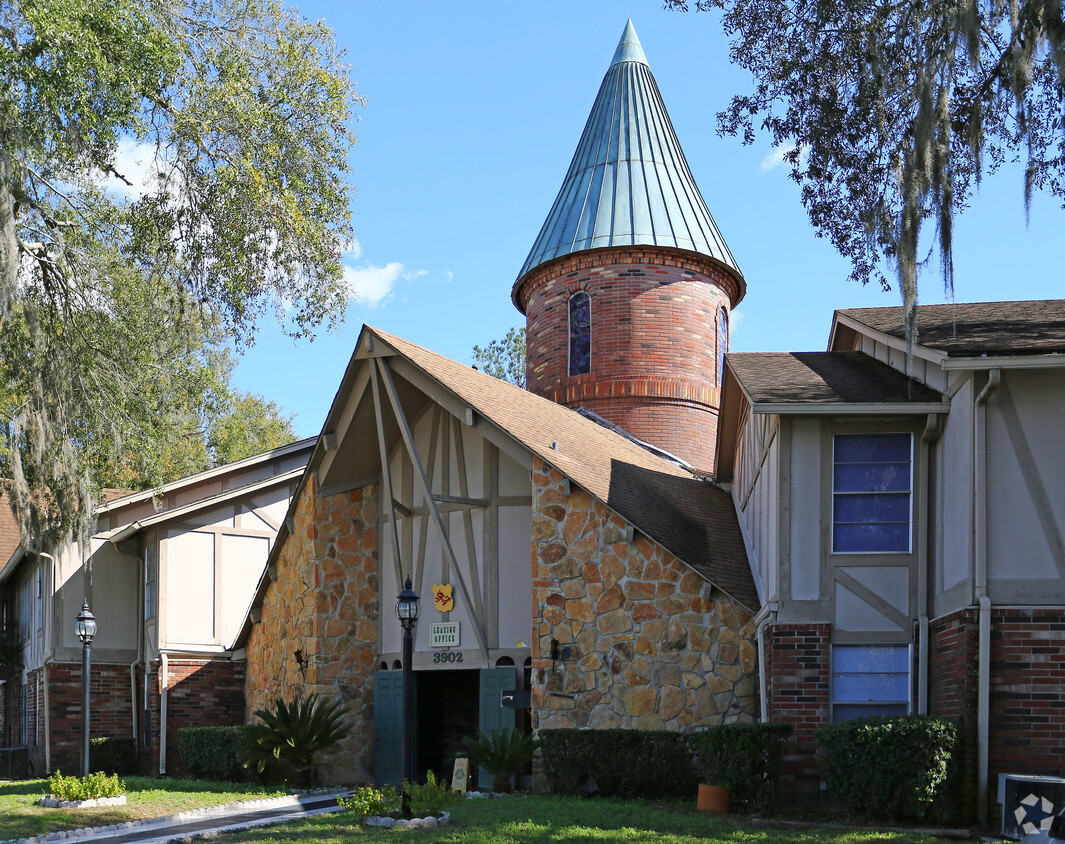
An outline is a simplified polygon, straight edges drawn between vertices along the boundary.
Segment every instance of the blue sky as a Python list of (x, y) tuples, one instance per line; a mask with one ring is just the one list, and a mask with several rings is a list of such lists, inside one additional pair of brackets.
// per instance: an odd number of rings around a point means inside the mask
[[(266, 324), (235, 370), (234, 385), (264, 395), (295, 415), (299, 436), (317, 435), (364, 322), (461, 361), (470, 361), (473, 344), (485, 345), (525, 321), (510, 302), (510, 289), (560, 186), (598, 88), (628, 17), (632, 19), (694, 176), (747, 281), (748, 292), (732, 322), (732, 351), (816, 350), (825, 348), (833, 308), (898, 304), (898, 294), (849, 283), (849, 265), (811, 229), (797, 191), (764, 137), (750, 147), (716, 134), (716, 113), (752, 83), (744, 72), (729, 65), (727, 44), (714, 15), (662, 11), (658, 0), (590, 0), (528, 3), (450, 2), (302, 2), (298, 6), (306, 17), (325, 19), (345, 47), (367, 107), (361, 110), (351, 157), (358, 192), (351, 207), (358, 243), (345, 262), (356, 293), (343, 328), (297, 344)], [(1027, 228), (1023, 212), (1021, 170), (1013, 168), (985, 181), (971, 208), (957, 220), (955, 234), (955, 297), (958, 302), (1062, 297), (1061, 234), (1065, 214), (1052, 198), (1036, 196)], [(919, 278), (922, 303), (945, 301), (935, 262)]]

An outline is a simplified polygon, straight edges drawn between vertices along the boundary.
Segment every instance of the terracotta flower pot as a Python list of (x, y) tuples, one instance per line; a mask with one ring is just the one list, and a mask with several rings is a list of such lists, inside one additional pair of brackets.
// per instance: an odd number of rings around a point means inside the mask
[(730, 812), (732, 797), (732, 788), (725, 786), (704, 785), (700, 784), (698, 788), (697, 809), (716, 812), (720, 814), (726, 814)]

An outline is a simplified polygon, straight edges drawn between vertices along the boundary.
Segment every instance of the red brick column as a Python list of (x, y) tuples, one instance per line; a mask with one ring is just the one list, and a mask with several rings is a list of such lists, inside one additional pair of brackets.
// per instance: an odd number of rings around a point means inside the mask
[(821, 777), (817, 756), (816, 730), (830, 723), (830, 624), (795, 624), (777, 623), (765, 627), (763, 657), (766, 669), (768, 718), (772, 722), (793, 724), (793, 733), (786, 750), (779, 786), (779, 794), (782, 800), (808, 799), (818, 793)]
[(929, 715), (956, 720), (959, 726), (959, 744), (955, 750), (955, 776), (959, 779), (952, 785), (953, 809), (959, 819), (975, 818), (976, 802), (978, 621), (976, 608), (969, 608), (934, 620), (929, 624)]

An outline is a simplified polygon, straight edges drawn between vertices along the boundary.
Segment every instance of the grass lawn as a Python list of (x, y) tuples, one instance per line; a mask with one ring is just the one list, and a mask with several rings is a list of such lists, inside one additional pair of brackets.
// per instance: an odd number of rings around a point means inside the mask
[(687, 844), (702, 842), (726, 844), (919, 844), (943, 843), (930, 836), (884, 832), (868, 829), (787, 829), (755, 827), (740, 817), (721, 817), (694, 810), (694, 796), (690, 802), (670, 806), (639, 801), (625, 802), (603, 799), (539, 796), (516, 799), (464, 800), (452, 809), (450, 825), (437, 830), (393, 831), (361, 827), (350, 812), (319, 816), (298, 822), (222, 837), (226, 844), (242, 842), (269, 842), (273, 844), (344, 844), (348, 842), (396, 842), (399, 835), (411, 843), (450, 842), (457, 844), (546, 844), (632, 842)]
[(0, 782), (0, 841), (33, 836), (53, 831), (102, 826), (235, 802), (285, 794), (275, 788), (266, 788), (248, 783), (214, 783), (195, 780), (124, 777), (128, 805), (75, 810), (69, 809), (49, 809), (38, 806), (35, 801), (48, 790), (48, 781), (44, 779), (9, 782)]

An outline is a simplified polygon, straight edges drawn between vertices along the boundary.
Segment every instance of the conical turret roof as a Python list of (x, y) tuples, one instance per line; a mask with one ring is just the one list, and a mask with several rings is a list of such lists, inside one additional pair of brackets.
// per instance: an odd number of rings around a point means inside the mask
[(611, 246), (650, 245), (688, 250), (718, 260), (734, 272), (743, 290), (742, 276), (695, 183), (634, 28), (629, 19), (599, 91), (561, 189), (518, 277), (518, 282), (537, 266), (570, 253)]

